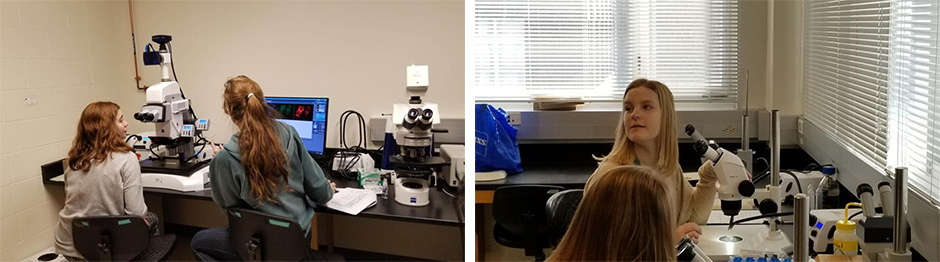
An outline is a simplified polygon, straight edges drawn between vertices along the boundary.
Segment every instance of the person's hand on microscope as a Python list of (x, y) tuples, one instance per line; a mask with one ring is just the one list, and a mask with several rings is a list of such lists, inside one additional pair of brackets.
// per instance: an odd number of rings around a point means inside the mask
[(219, 153), (223, 148), (223, 146), (219, 144), (217, 144), (213, 141), (211, 140), (209, 141), (210, 145), (210, 146), (213, 150), (213, 157)]
[(699, 244), (699, 239), (702, 234), (702, 228), (697, 224), (693, 222), (689, 222), (680, 226), (676, 229), (675, 238), (675, 242), (678, 243), (687, 235), (695, 244)]

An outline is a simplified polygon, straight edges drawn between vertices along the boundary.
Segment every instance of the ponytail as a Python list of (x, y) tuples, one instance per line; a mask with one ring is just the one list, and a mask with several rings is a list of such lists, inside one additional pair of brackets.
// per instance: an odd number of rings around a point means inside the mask
[(283, 185), (285, 190), (291, 191), (287, 186), (289, 175), (287, 168), (288, 160), (285, 152), (281, 147), (281, 142), (276, 130), (274, 118), (265, 100), (259, 85), (244, 75), (228, 80), (225, 85), (224, 101), (226, 113), (230, 115), (240, 131), (238, 146), (241, 152), (241, 161), (246, 175), (249, 181), (251, 194), (260, 200), (277, 203), (276, 197)]

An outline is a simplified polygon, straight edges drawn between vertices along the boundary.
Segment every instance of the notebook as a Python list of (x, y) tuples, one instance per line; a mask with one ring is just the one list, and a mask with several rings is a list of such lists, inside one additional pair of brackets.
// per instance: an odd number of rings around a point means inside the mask
[(365, 209), (375, 205), (377, 200), (376, 195), (372, 190), (351, 188), (340, 188), (337, 193), (335, 193), (332, 199), (325, 205), (329, 208), (353, 215), (356, 215)]

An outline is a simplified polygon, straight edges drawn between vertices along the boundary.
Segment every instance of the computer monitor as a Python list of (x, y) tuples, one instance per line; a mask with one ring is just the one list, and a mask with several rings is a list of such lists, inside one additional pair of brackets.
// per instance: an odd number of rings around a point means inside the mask
[(308, 152), (323, 155), (325, 146), (329, 98), (291, 97), (265, 97), (266, 101), (277, 113), (278, 121), (288, 124), (296, 129)]

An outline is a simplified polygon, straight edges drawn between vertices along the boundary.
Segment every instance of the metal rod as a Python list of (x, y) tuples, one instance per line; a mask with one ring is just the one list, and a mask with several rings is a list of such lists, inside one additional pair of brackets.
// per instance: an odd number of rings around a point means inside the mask
[(745, 73), (745, 97), (744, 114), (742, 120), (742, 150), (746, 151), (749, 150), (749, 134), (748, 130), (749, 124), (749, 117), (748, 113), (749, 107), (749, 69)]
[(771, 153), (771, 183), (772, 186), (779, 186), (780, 180), (779, 176), (780, 144), (780, 121), (779, 110), (772, 110), (771, 113)]
[(907, 205), (907, 167), (898, 167), (895, 172), (895, 192), (894, 207), (895, 211), (894, 216), (894, 228), (893, 232), (894, 242), (894, 252), (898, 254), (902, 254), (907, 252), (907, 237), (906, 233), (907, 223), (906, 217)]
[[(771, 198), (778, 204), (782, 202), (781, 199), (777, 199), (779, 196), (775, 194), (779, 192), (780, 180), (779, 168), (780, 150), (780, 121), (779, 110), (772, 110), (771, 113), (771, 164)], [(769, 222), (771, 232), (778, 231), (777, 218), (773, 218)]]
[(742, 118), (742, 134), (741, 141), (742, 147), (741, 147), (743, 151), (748, 151), (749, 149), (749, 140), (748, 133), (749, 121), (749, 117), (745, 112), (745, 114)]
[(807, 197), (805, 194), (799, 193), (794, 198), (794, 223), (795, 221), (794, 230), (794, 261), (799, 262), (805, 262), (809, 261), (809, 247), (808, 243), (809, 235), (808, 233), (809, 229), (809, 205)]

